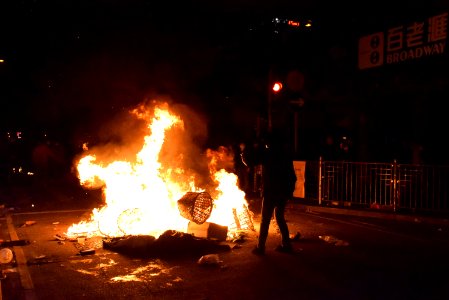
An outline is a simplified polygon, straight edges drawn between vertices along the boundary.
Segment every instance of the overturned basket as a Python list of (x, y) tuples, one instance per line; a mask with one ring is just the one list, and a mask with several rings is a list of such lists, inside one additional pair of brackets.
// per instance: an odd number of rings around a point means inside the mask
[(210, 216), (212, 211), (213, 205), (213, 200), (210, 195), (206, 192), (187, 192), (182, 198), (178, 200), (178, 208), (180, 212), (181, 216), (185, 218), (198, 224), (204, 223)]

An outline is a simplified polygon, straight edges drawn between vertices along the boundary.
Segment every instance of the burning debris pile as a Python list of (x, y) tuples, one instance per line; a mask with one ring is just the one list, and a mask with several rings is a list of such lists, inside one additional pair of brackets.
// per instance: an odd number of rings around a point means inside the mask
[(182, 198), (178, 200), (178, 206), (181, 216), (194, 222), (198, 224), (202, 224), (209, 218), (212, 211), (213, 205), (213, 200), (210, 195), (206, 192), (187, 192)]
[[(166, 102), (150, 106), (141, 105), (131, 112), (132, 116), (145, 124), (144, 136), (140, 137), (142, 147), (136, 153), (128, 154), (132, 150), (124, 149), (123, 145), (115, 150), (100, 148), (86, 149), (84, 155), (77, 160), (76, 167), (81, 185), (86, 188), (102, 189), (104, 205), (93, 210), (88, 220), (83, 220), (69, 227), (66, 234), (69, 237), (84, 236), (88, 237), (97, 236), (104, 237), (108, 246), (120, 245), (117, 239), (135, 236), (150, 236), (157, 239), (189, 234), (193, 236), (218, 239), (233, 239), (243, 230), (254, 230), (252, 219), (245, 197), (245, 193), (238, 188), (237, 177), (227, 166), (232, 165), (232, 154), (224, 146), (215, 151), (208, 148), (205, 154), (197, 150), (186, 128), (188, 127)], [(117, 157), (107, 156), (103, 153), (118, 153)]]

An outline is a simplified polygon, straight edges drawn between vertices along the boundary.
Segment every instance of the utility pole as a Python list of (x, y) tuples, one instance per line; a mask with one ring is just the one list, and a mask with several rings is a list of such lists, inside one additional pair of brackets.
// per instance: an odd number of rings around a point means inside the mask
[(268, 114), (268, 132), (271, 133), (273, 128), (273, 103), (275, 95), (276, 95), (282, 92), (283, 86), (282, 82), (278, 81), (275, 81), (273, 76), (272, 69), (270, 69), (269, 74), (269, 82), (268, 87), (269, 85), (268, 96), (268, 108), (267, 106)]

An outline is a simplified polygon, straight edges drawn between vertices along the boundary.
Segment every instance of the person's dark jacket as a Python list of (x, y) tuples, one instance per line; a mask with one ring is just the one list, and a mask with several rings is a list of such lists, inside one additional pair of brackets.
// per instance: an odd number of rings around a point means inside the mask
[(297, 178), (294, 169), (292, 157), (286, 146), (280, 142), (275, 141), (267, 144), (263, 152), (263, 158), (262, 162), (263, 166), (263, 186), (264, 196), (270, 196), (270, 198), (278, 199), (283, 201), (289, 198), (291, 198), (294, 191)]

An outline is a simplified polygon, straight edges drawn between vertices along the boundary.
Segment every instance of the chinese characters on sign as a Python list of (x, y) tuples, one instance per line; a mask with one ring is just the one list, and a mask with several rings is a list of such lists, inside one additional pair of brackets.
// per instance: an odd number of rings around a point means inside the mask
[(424, 21), (407, 24), (388, 29), (386, 32), (379, 32), (359, 38), (359, 69), (363, 69), (375, 67), (385, 64), (391, 64), (419, 58), (427, 56), (438, 55), (445, 53), (445, 49), (447, 37), (448, 21), (448, 13), (447, 12), (433, 16)]

